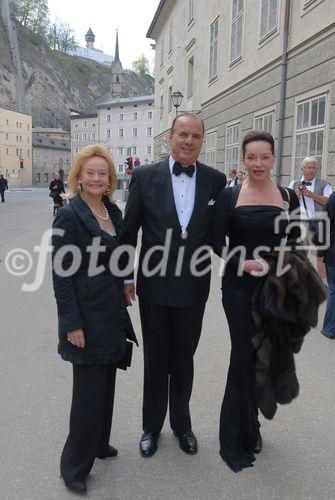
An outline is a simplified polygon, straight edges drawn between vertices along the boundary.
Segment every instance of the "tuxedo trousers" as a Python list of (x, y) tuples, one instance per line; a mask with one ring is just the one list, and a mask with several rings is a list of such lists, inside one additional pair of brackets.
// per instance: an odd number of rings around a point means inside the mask
[(172, 307), (155, 305), (140, 298), (139, 302), (143, 340), (144, 358), (143, 426), (143, 432), (158, 434), (162, 429), (169, 402), (170, 424), (172, 429), (178, 434), (183, 434), (191, 430), (191, 422), (189, 404), (192, 391), (194, 370), (193, 359), (197, 347), (201, 332), (205, 303), (195, 307)]
[(116, 364), (97, 365), (73, 364), (73, 388), (69, 432), (61, 457), (60, 466), (61, 474), (65, 482), (70, 483), (79, 480), (84, 480), (88, 475), (93, 465), (96, 456), (106, 454), (108, 448), (112, 421), (115, 388)]

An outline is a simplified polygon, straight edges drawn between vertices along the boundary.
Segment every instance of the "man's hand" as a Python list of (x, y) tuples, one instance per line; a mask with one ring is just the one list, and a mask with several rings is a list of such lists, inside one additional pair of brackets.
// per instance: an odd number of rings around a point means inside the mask
[(85, 346), (85, 340), (84, 333), (82, 329), (78, 329), (67, 333), (67, 340), (73, 345), (80, 348), (84, 348)]
[(136, 300), (135, 297), (135, 285), (132, 283), (128, 283), (130, 284), (124, 284), (123, 287), (123, 292), (125, 299), (127, 305), (132, 306), (132, 302)]

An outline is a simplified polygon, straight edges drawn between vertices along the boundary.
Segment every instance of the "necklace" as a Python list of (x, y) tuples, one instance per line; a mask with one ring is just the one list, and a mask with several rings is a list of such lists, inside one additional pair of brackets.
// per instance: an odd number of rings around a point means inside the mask
[(107, 221), (109, 219), (109, 215), (107, 210), (103, 202), (100, 202), (100, 204), (103, 209), (106, 215), (102, 216), (98, 213), (91, 207), (90, 206), (91, 212), (92, 212), (94, 216), (103, 221)]

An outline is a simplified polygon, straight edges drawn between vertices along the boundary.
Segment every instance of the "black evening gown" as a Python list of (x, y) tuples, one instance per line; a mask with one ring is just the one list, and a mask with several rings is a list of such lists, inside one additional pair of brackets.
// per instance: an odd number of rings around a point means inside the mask
[[(252, 276), (247, 273), (237, 277), (238, 257), (236, 256), (227, 261), (222, 280), (222, 302), (228, 322), (231, 340), (231, 354), (226, 386), (220, 417), (220, 455), (227, 464), (236, 473), (243, 468), (252, 466), (255, 459), (253, 452), (259, 433), (258, 411), (255, 396), (254, 376), (255, 352), (251, 342), (255, 330), (252, 314), (252, 297), (255, 289), (262, 278)], [(255, 258), (252, 253), (256, 247), (263, 245), (273, 250), (285, 236), (287, 223), (287, 217), (284, 211), (279, 207), (267, 205), (248, 205), (232, 208), (232, 195), (228, 192), (235, 187), (223, 191), (220, 195), (216, 205), (216, 216), (213, 234), (213, 245), (216, 253), (220, 255), (226, 244), (224, 239), (229, 233), (229, 252), (239, 246), (245, 247), (246, 251), (245, 259)], [(274, 231), (274, 221), (279, 214), (284, 216), (277, 235)], [(291, 198), (290, 210), (294, 208), (298, 201), (295, 194), (290, 191)], [(260, 256), (265, 254), (260, 251)]]

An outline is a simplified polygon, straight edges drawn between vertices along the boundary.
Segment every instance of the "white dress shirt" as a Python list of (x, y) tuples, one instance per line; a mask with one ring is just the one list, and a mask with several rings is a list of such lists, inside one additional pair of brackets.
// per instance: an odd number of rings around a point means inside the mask
[[(308, 213), (307, 213), (304, 205), (302, 196), (300, 196), (300, 215), (301, 219), (305, 220), (310, 219), (315, 217), (315, 209), (314, 200), (308, 197), (304, 197)], [(323, 190), (322, 196), (330, 197), (332, 191), (331, 184), (327, 184)], [(306, 185), (305, 188), (314, 193), (315, 185), (315, 178), (311, 181), (311, 185)], [(288, 187), (292, 189), (295, 181), (292, 181)], [(304, 177), (302, 175), (300, 182), (304, 181)]]
[(178, 176), (172, 173), (173, 167), (175, 161), (171, 155), (169, 158), (169, 165), (171, 176), (174, 199), (177, 213), (182, 232), (184, 233), (190, 220), (194, 206), (196, 182), (196, 165), (194, 175), (190, 177), (184, 173), (182, 173)]

